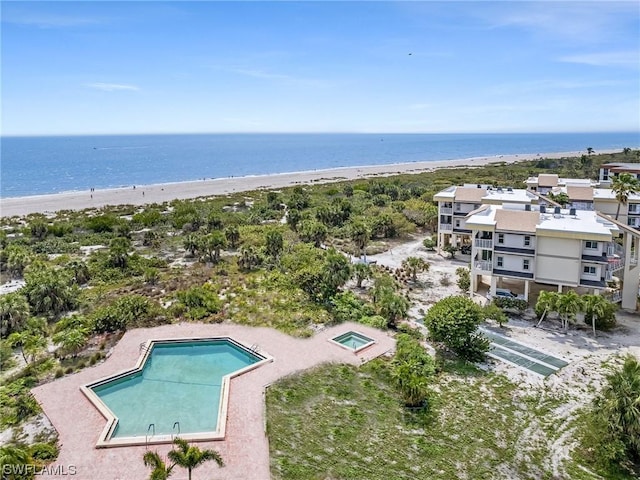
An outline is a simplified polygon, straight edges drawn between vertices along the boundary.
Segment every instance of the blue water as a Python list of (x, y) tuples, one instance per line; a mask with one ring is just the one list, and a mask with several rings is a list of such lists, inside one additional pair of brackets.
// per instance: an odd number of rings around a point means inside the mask
[(216, 430), (218, 422), (218, 410), (221, 398), (222, 377), (261, 360), (225, 340), (215, 340), (184, 343), (160, 343), (155, 345), (145, 363), (142, 371), (92, 388), (119, 420), (114, 437), (145, 436), (150, 424), (154, 424), (156, 435), (178, 433), (173, 429), (175, 422), (179, 422), (180, 433), (212, 432)]
[(0, 197), (10, 197), (78, 190), (194, 180), (200, 179), (275, 173), (338, 167), (424, 161), (433, 161), (498, 155), (574, 151), (609, 149), (636, 148), (640, 145), (640, 132), (617, 133), (507, 134), (219, 134), (43, 137), (1, 137), (1, 164)]

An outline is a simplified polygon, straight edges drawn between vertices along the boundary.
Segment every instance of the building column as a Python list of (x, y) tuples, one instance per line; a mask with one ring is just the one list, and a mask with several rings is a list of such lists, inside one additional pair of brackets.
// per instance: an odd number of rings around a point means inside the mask
[(601, 289), (595, 288), (594, 288), (592, 292), (593, 295), (600, 295), (601, 293)]
[(530, 284), (529, 280), (525, 280), (524, 293), (524, 298), (528, 303), (529, 299), (529, 294)]
[(560, 283), (558, 286), (557, 292), (560, 294), (562, 294), (562, 286)]
[(492, 275), (491, 277), (490, 290), (490, 296), (495, 296), (497, 285), (497, 277)]

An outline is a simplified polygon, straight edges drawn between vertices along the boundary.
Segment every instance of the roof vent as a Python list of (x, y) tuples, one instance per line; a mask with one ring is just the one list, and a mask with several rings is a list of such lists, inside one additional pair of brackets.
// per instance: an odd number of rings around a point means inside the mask
[(481, 184), (477, 184), (477, 188), (480, 189), (481, 188)]
[(569, 214), (575, 218), (577, 218), (576, 213), (576, 208), (570, 208)]
[(544, 205), (540, 205), (539, 209), (540, 213), (546, 213), (546, 206)]
[(498, 192), (500, 193), (504, 192), (503, 191), (502, 187), (498, 186), (497, 189)]
[(513, 188), (511, 187), (507, 187), (507, 192), (509, 193), (513, 193)]
[(531, 205), (529, 204), (525, 204), (525, 211), (531, 211)]

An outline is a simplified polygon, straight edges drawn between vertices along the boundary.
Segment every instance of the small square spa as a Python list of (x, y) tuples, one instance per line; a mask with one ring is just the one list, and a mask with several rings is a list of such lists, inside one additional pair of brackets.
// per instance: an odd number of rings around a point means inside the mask
[(356, 353), (376, 343), (374, 340), (358, 332), (350, 331), (333, 338), (330, 341), (335, 343), (342, 347), (353, 351)]

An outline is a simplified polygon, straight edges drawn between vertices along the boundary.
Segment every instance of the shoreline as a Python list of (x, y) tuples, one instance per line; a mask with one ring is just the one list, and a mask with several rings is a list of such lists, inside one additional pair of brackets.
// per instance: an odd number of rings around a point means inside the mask
[[(444, 168), (473, 167), (485, 166), (492, 163), (513, 163), (547, 158), (578, 157), (585, 152), (579, 151), (566, 152), (485, 156), (451, 160), (414, 162), (377, 165), (339, 167), (327, 169), (235, 177), (230, 177), (145, 185), (97, 190), (88, 190), (20, 197), (0, 198), (0, 217), (7, 217), (27, 215), (33, 213), (52, 213), (61, 210), (79, 210), (124, 204), (141, 205), (164, 202), (179, 199), (188, 199), (231, 194), (262, 189), (284, 188), (304, 184), (316, 184), (363, 179), (379, 176), (384, 177), (405, 174), (417, 174)], [(598, 153), (619, 153), (622, 149), (610, 149)]]

